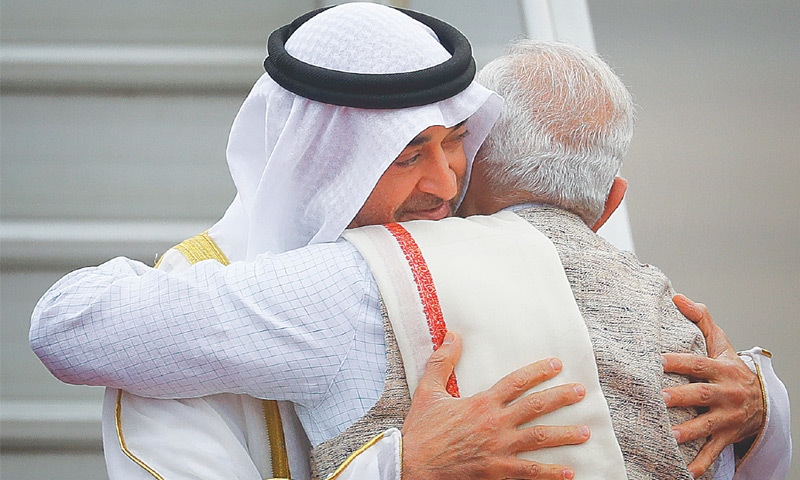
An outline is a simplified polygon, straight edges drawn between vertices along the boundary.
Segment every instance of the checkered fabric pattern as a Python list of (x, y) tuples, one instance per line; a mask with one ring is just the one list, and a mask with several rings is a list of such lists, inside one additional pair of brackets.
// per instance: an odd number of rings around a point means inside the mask
[(235, 262), (226, 268), (214, 261), (203, 261), (182, 273), (164, 273), (123, 257), (71, 273), (50, 288), (37, 305), (32, 318), (31, 343), (38, 356), (56, 376), (67, 383), (110, 386), (153, 398), (195, 397), (224, 392), (242, 393), (261, 398), (293, 401), (313, 445), (335, 435), (364, 414), (377, 401), (384, 384), (385, 350), (377, 287), (364, 259), (349, 243), (342, 241), (276, 255), (263, 255), (253, 262)]

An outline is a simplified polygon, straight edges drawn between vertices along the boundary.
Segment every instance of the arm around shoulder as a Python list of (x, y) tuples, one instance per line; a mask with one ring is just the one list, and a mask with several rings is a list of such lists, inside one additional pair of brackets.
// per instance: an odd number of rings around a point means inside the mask
[[(197, 263), (184, 271), (167, 273), (124, 258), (69, 274), (50, 289), (39, 302), (32, 316), (30, 339), (32, 348), (49, 370), (63, 382), (118, 388), (143, 396), (158, 398), (188, 398), (227, 392), (248, 394), (256, 397), (312, 403), (326, 391), (348, 349), (357, 320), (373, 311), (368, 308), (376, 297), (365, 262), (345, 242), (333, 244), (320, 244), (278, 255), (262, 254), (251, 262), (235, 262), (228, 267), (211, 260)], [(288, 352), (300, 353), (315, 370), (314, 382), (308, 381), (308, 369), (299, 369)]]

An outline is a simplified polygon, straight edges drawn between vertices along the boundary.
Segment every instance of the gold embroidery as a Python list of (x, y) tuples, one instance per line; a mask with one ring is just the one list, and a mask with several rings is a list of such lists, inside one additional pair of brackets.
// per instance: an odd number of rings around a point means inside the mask
[(327, 480), (334, 480), (340, 476), (343, 472), (355, 459), (355, 458), (378, 442), (384, 438), (384, 433), (380, 433), (358, 449), (349, 456), (336, 470)]
[[(271, 400), (263, 400), (262, 402), (271, 455), (273, 480), (286, 479), (291, 478), (283, 428), (277, 401)], [(185, 240), (173, 248), (179, 252), (192, 264), (205, 260), (213, 259), (226, 266), (230, 264), (229, 260), (206, 231), (196, 236)], [(128, 457), (158, 480), (164, 480), (161, 476), (127, 449), (122, 431), (121, 418), (122, 405), (121, 407), (122, 390), (118, 392), (116, 411), (116, 425), (118, 438), (121, 449)], [(156, 269), (160, 265), (162, 257), (156, 264)]]
[(192, 264), (205, 260), (214, 259), (225, 265), (229, 265), (229, 261), (225, 255), (211, 238), (206, 231), (194, 237), (186, 240), (172, 248), (178, 251)]
[(402, 436), (400, 436), (399, 441), (400, 442), (399, 447), (400, 467), (400, 477), (402, 480), (403, 474), (403, 464), (404, 466), (403, 457), (404, 453), (403, 449), (403, 445), (404, 445)]
[(125, 455), (155, 478), (158, 480), (164, 480), (162, 476), (155, 471), (140, 459), (133, 454), (127, 447), (124, 438), (122, 430), (121, 411), (122, 413), (122, 403), (121, 403), (123, 391), (119, 390), (118, 392), (115, 412), (116, 428), (119, 444), (121, 449)]
[(262, 403), (270, 447), (270, 452), (271, 456), (273, 480), (280, 478), (290, 479), (290, 475), (289, 464), (282, 423), (279, 408), (277, 401), (271, 400), (263, 400)]

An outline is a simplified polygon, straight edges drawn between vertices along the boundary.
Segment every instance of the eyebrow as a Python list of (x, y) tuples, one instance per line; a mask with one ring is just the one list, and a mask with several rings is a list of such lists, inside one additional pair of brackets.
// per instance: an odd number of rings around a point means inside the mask
[[(406, 148), (423, 144), (430, 140), (430, 136), (426, 135), (419, 135), (414, 138), (407, 144)], [(463, 120), (463, 121), (448, 129), (452, 132), (460, 128), (466, 124), (467, 120)]]

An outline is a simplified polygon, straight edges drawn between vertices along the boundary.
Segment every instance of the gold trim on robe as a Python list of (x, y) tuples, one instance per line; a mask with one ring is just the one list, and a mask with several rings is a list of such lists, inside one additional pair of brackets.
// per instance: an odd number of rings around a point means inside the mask
[[(269, 480), (287, 479), (291, 478), (287, 451), (283, 427), (278, 404), (276, 400), (262, 400), (263, 409), (269, 443), (273, 478)], [(224, 265), (229, 265), (230, 263), (227, 257), (206, 231), (196, 236), (185, 240), (172, 248), (181, 253), (191, 264), (213, 259)], [(126, 456), (158, 480), (163, 480), (162, 476), (140, 459), (127, 448), (122, 429), (122, 393), (121, 389), (118, 393), (115, 414), (116, 427), (120, 448)], [(157, 269), (161, 263), (160, 259), (156, 265)]]

